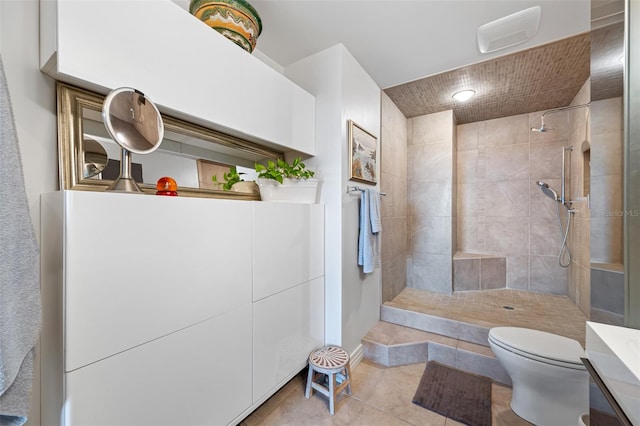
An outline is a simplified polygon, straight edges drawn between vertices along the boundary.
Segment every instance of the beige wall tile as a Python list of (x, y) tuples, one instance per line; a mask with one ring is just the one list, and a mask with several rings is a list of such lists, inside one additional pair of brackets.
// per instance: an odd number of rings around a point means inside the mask
[(529, 218), (513, 218), (494, 217), (487, 218), (485, 240), (486, 238), (486, 248), (491, 253), (498, 253), (514, 255), (516, 254), (523, 255), (529, 254)]
[(488, 217), (528, 217), (529, 213), (529, 188), (530, 182), (524, 178), (519, 180), (508, 180), (495, 182), (484, 185), (485, 199), (485, 215)]
[(623, 205), (623, 197), (622, 193), (623, 181), (622, 174), (617, 175), (612, 175), (592, 177), (591, 182), (591, 217), (605, 217), (618, 215), (622, 215)]
[(413, 253), (411, 261), (411, 274), (409, 280), (409, 287), (443, 293), (451, 293), (452, 289), (452, 280), (453, 268), (451, 255), (427, 254), (417, 254)]
[(478, 148), (479, 129), (480, 123), (478, 122), (461, 125), (458, 125), (456, 130), (457, 140), (457, 151), (459, 152), (469, 150), (474, 150)]
[(418, 180), (431, 179), (453, 181), (453, 171), (451, 166), (454, 158), (454, 152), (452, 148), (451, 141), (443, 143), (437, 143), (425, 145), (418, 145), (409, 147), (409, 159), (412, 169), (412, 180)]
[(409, 240), (406, 228), (406, 218), (400, 217), (396, 217), (392, 218), (383, 218), (383, 227), (381, 249), (381, 259), (390, 259), (408, 252), (409, 246)]
[[(558, 218), (530, 218), (530, 254), (551, 256), (559, 254), (561, 245), (563, 240), (563, 234), (560, 229)], [(566, 230), (566, 220), (563, 218), (563, 225)]]
[(383, 217), (406, 217), (408, 212), (407, 205), (407, 181), (403, 179), (383, 173), (381, 175), (381, 191), (387, 194), (381, 198), (381, 213)]
[(383, 301), (390, 300), (406, 286), (407, 279), (406, 270), (409, 243), (408, 188), (407, 180), (408, 176), (407, 151), (411, 136), (412, 123), (408, 121), (386, 94), (381, 94), (381, 190), (386, 193), (381, 202), (381, 212), (383, 219), (383, 227), (381, 247), (382, 275), (382, 287)]
[(411, 196), (410, 215), (414, 217), (429, 216), (452, 216), (452, 183), (444, 181), (432, 180), (426, 180), (424, 181), (412, 181), (409, 183)]
[(400, 293), (407, 285), (407, 255), (406, 253), (390, 259), (382, 263), (382, 280), (383, 284), (382, 289), (382, 302), (390, 301)]
[(482, 290), (504, 288), (506, 287), (506, 257), (501, 257), (499, 258), (485, 258), (480, 260), (481, 269), (480, 274), (480, 286)]
[(557, 256), (546, 256), (530, 255), (530, 283), (529, 290), (537, 292), (548, 293), (562, 295), (566, 294), (567, 289), (566, 278), (566, 269), (559, 266)]
[(590, 173), (592, 177), (599, 176), (621, 174), (623, 170), (623, 131), (612, 131), (594, 135), (591, 141), (591, 162)]
[(585, 267), (579, 266), (578, 268), (579, 278), (577, 284), (578, 301), (577, 304), (578, 307), (589, 320), (591, 309), (591, 294), (590, 273), (591, 271), (589, 267)]
[(457, 151), (457, 184), (466, 183), (476, 183), (478, 180), (478, 150), (469, 150), (465, 151)]
[(411, 235), (411, 252), (414, 254), (418, 253), (425, 254), (436, 254), (453, 255), (453, 241), (452, 237), (453, 227), (453, 219), (450, 217), (425, 217), (421, 219), (421, 227), (413, 231)]
[(519, 115), (490, 120), (479, 123), (479, 130), (478, 143), (480, 147), (491, 147), (507, 145), (514, 145), (528, 143), (529, 137), (528, 114)]
[(452, 143), (452, 131), (454, 120), (453, 111), (450, 110), (418, 117), (410, 119), (412, 123), (412, 146), (444, 142)]
[(506, 284), (508, 288), (525, 290), (529, 289), (529, 255), (506, 255), (507, 261), (506, 267), (507, 271), (507, 280)]
[(457, 217), (457, 252), (469, 252), (478, 251), (477, 244), (477, 224), (476, 217)]
[(480, 259), (457, 259), (453, 261), (453, 267), (454, 291), (459, 291), (480, 290)]
[(610, 263), (623, 263), (623, 249), (622, 242), (623, 216), (617, 216), (615, 217), (592, 217), (590, 221), (590, 240), (591, 262)]
[[(561, 178), (562, 174), (562, 155), (563, 149), (569, 145), (567, 140), (563, 139), (556, 139), (548, 141), (540, 141), (530, 144), (530, 168), (531, 178), (536, 180), (557, 179)], [(566, 155), (569, 155), (567, 151)]]
[(579, 267), (576, 263), (572, 262), (570, 266), (567, 269), (567, 296), (571, 299), (574, 304), (578, 305), (578, 283), (579, 279), (577, 279), (575, 275), (579, 273)]
[(624, 130), (622, 110), (623, 112), (622, 97), (607, 99), (593, 102), (591, 108), (591, 127), (592, 137), (598, 134)]
[(479, 205), (478, 192), (478, 184), (472, 183), (474, 184), (457, 184), (457, 217), (476, 217), (478, 214)]
[(486, 181), (491, 182), (516, 179), (529, 179), (529, 148), (528, 144), (520, 144), (518, 145), (510, 145), (487, 148), (484, 159), (485, 163), (485, 177)]

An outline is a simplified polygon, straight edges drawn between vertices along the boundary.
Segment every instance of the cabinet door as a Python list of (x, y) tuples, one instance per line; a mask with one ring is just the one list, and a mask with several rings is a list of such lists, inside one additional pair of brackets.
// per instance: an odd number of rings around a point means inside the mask
[(286, 147), (291, 147), (292, 142), (293, 94), (293, 83), (264, 63), (245, 52), (242, 62), (242, 98), (244, 102), (243, 109), (243, 128), (247, 133)]
[(155, 426), (196, 425), (227, 425), (252, 404), (251, 349), (251, 305), (247, 305), (233, 311), (71, 372), (66, 375), (65, 423), (72, 425), (151, 425)]
[(320, 277), (312, 281), (297, 286), (254, 303), (253, 308), (253, 369), (254, 375), (253, 402), (257, 402), (305, 366), (310, 352), (324, 344), (324, 278)]
[(282, 75), (242, 49), (170, 0), (134, 1), (90, 0), (48, 0), (41, 3), (41, 69), (57, 80), (101, 92), (124, 86), (142, 91), (166, 113), (232, 134), (247, 135), (253, 140), (261, 140), (282, 148), (298, 150), (311, 155), (315, 154), (315, 99)]
[[(82, 1), (57, 0), (57, 15), (49, 12), (44, 17), (57, 17), (57, 49), (57, 66), (49, 71), (55, 79), (102, 92), (124, 86), (136, 88), (145, 94), (168, 113), (172, 111), (212, 123), (219, 129), (238, 129), (243, 107), (240, 91), (243, 83), (240, 73), (242, 49), (169, 0), (139, 1), (86, 0)], [(43, 29), (51, 29), (52, 24), (43, 22)]]
[(268, 203), (254, 203), (254, 263), (253, 300), (257, 301), (268, 296), (324, 275), (324, 205), (313, 204)]
[(65, 242), (65, 370), (70, 371), (226, 312), (251, 301), (252, 270), (250, 256), (242, 256), (252, 244), (252, 203), (239, 201), (75, 191), (66, 191)]
[(294, 84), (293, 94), (292, 148), (297, 151), (311, 155), (316, 155), (315, 124), (315, 97)]

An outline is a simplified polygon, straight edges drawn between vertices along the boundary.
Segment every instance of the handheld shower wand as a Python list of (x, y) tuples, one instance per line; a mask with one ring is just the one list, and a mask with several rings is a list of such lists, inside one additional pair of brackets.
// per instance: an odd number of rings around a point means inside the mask
[(544, 194), (555, 201), (559, 201), (559, 199), (558, 195), (553, 189), (549, 187), (549, 185), (542, 181), (538, 181), (536, 182), (539, 187), (540, 187)]
[[(556, 202), (556, 211), (560, 227), (561, 235), (563, 235), (563, 239), (559, 255), (558, 256), (558, 261), (561, 267), (568, 267), (571, 262), (571, 253), (568, 247), (567, 242), (571, 221), (571, 217), (574, 211), (568, 207), (553, 189), (549, 187), (549, 185), (542, 181), (537, 181), (536, 183), (541, 189), (544, 194)], [(567, 218), (566, 229), (562, 222), (559, 205), (562, 203), (567, 209)], [(566, 253), (568, 256), (568, 261), (564, 264), (563, 259)]]

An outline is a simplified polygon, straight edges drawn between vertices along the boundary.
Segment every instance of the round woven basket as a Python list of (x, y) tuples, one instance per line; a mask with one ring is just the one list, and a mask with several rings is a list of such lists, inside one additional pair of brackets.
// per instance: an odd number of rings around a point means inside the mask
[(191, 0), (189, 9), (190, 13), (250, 53), (255, 49), (257, 39), (262, 30), (262, 22), (256, 10), (246, 0)]

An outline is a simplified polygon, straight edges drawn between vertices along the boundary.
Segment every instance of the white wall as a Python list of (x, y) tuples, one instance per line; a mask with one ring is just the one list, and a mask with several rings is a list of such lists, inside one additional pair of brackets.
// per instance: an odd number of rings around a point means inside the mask
[(325, 222), (325, 337), (326, 343), (339, 344), (352, 353), (359, 347), (361, 338), (378, 321), (381, 299), (381, 277), (380, 268), (365, 276), (357, 265), (358, 211), (359, 193), (346, 193), (347, 185), (364, 186), (348, 180), (348, 169), (347, 120), (351, 119), (378, 137), (380, 133), (380, 90), (344, 46), (339, 44), (288, 66), (284, 74), (316, 97), (316, 136), (317, 156), (308, 160), (308, 165), (317, 170), (322, 183), (320, 201), (326, 205)]
[[(351, 351), (360, 345), (361, 339), (379, 320), (379, 309), (381, 302), (381, 268), (376, 268), (372, 274), (363, 274), (356, 263), (359, 208), (359, 193), (349, 193), (343, 203), (343, 273), (343, 345)], [(349, 184), (363, 187), (364, 185), (348, 181), (350, 170), (347, 145), (348, 135), (346, 122), (349, 118), (376, 136), (380, 142), (380, 116), (381, 104), (380, 89), (348, 51), (342, 46), (342, 74), (343, 78), (342, 93), (342, 137), (343, 157), (342, 162), (343, 190)], [(376, 176), (380, 177), (380, 162), (378, 158)], [(376, 188), (379, 190), (379, 178)]]
[(341, 255), (342, 227), (342, 198), (341, 191), (342, 181), (340, 140), (342, 136), (341, 123), (341, 99), (340, 48), (334, 47), (315, 54), (287, 67), (285, 75), (316, 97), (316, 157), (306, 160), (308, 167), (316, 171), (316, 175), (320, 180), (320, 197), (319, 202), (325, 205), (325, 343), (330, 344), (342, 344), (342, 305), (341, 282), (342, 259)]
[[(58, 186), (55, 85), (54, 81), (39, 71), (39, 0), (2, 0), (0, 4), (0, 50), (11, 98), (22, 160), (26, 191), (31, 212), (31, 218), (38, 237), (40, 232), (40, 194), (56, 190)], [(35, 380), (32, 397), (32, 407), (28, 425), (40, 425), (40, 397), (39, 366), (40, 360), (37, 353), (36, 362)], [(11, 167), (6, 164), (1, 167)]]

